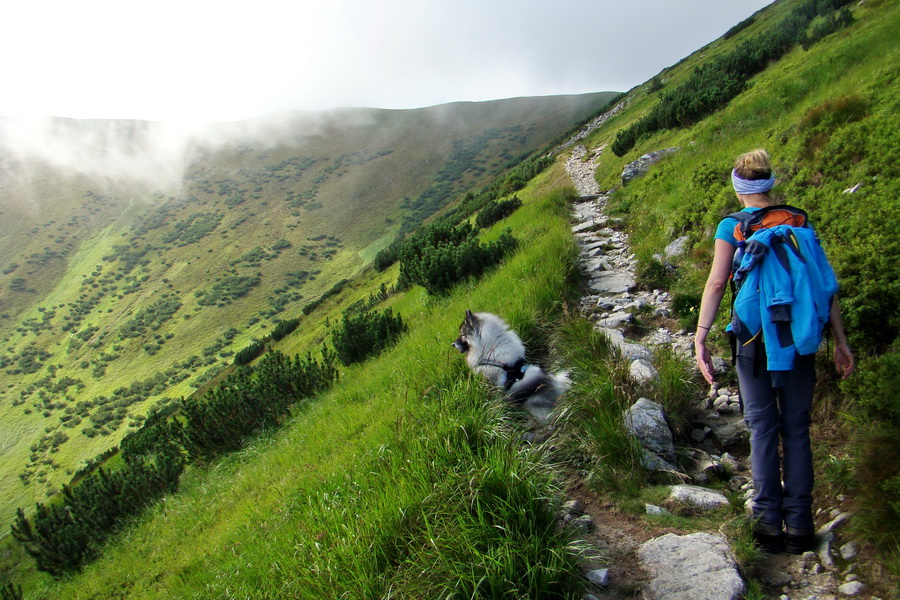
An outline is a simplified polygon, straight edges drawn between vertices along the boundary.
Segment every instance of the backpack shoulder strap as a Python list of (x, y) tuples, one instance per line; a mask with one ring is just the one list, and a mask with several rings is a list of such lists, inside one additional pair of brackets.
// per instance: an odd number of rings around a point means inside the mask
[(788, 225), (796, 227), (809, 227), (808, 215), (804, 210), (785, 204), (766, 206), (754, 212), (746, 212), (740, 211), (731, 214), (727, 217), (735, 218), (738, 222), (735, 227), (734, 234), (736, 240), (743, 241), (750, 237), (752, 233), (762, 228), (769, 228), (781, 225)]

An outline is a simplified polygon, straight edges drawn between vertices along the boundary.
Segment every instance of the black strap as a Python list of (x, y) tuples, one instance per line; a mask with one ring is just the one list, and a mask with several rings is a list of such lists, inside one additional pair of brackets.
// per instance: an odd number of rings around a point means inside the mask
[(502, 363), (486, 360), (479, 361), (479, 365), (490, 366), (496, 367), (502, 369), (506, 375), (506, 380), (503, 388), (508, 391), (516, 382), (524, 378), (524, 374), (528, 366), (524, 358), (521, 358), (512, 365), (507, 365)]

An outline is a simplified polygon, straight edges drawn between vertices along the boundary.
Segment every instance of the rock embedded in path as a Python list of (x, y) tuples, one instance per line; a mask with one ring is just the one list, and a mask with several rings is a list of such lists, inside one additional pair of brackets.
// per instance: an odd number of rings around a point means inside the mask
[(670, 499), (681, 503), (690, 505), (703, 510), (712, 510), (729, 504), (728, 499), (722, 494), (703, 487), (692, 485), (676, 485), (671, 487)]
[(658, 372), (657, 370), (650, 361), (643, 359), (638, 359), (631, 362), (629, 369), (629, 374), (632, 380), (640, 384), (655, 380), (658, 376)]
[(599, 293), (627, 293), (636, 286), (636, 282), (633, 276), (629, 272), (611, 271), (604, 271), (593, 275), (589, 288), (592, 292)]
[(672, 434), (665, 419), (662, 405), (646, 398), (641, 398), (626, 411), (624, 418), (626, 429), (637, 438), (644, 448), (672, 464), (676, 458)]
[(638, 551), (638, 557), (641, 565), (650, 577), (643, 590), (643, 599), (648, 600), (737, 600), (746, 589), (727, 541), (723, 536), (706, 533), (697, 533), (683, 536), (668, 534), (651, 540), (642, 545)]

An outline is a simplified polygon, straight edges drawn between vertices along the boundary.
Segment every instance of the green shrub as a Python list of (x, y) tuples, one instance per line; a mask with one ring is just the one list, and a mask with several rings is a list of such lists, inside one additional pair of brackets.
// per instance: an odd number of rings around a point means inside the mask
[(262, 354), (265, 351), (266, 347), (264, 343), (260, 341), (255, 341), (236, 353), (234, 357), (234, 364), (239, 365), (247, 365)]
[(516, 195), (511, 198), (512, 199), (492, 202), (483, 208), (479, 212), (476, 218), (476, 226), (480, 229), (487, 228), (512, 214), (516, 210), (522, 205), (521, 201)]
[(349, 315), (345, 313), (342, 320), (341, 327), (332, 334), (332, 341), (337, 355), (343, 364), (348, 365), (363, 361), (393, 344), (400, 335), (407, 329), (399, 313), (395, 316), (390, 308), (382, 313), (369, 312)]
[(473, 236), (474, 232), (470, 224), (464, 224), (458, 227), (443, 223), (430, 227), (423, 235), (416, 238), (417, 244), (410, 243), (404, 244), (400, 257), (401, 264), (399, 286), (414, 284), (422, 285), (431, 295), (439, 295), (447, 293), (454, 285), (471, 277), (477, 278), (488, 269), (499, 263), (507, 253), (516, 247), (516, 241), (509, 232), (504, 233), (493, 243), (482, 245)]
[(841, 389), (853, 400), (857, 410), (862, 411), (863, 418), (869, 423), (874, 420), (900, 424), (900, 399), (897, 394), (900, 389), (900, 338), (894, 342), (890, 350), (880, 355), (860, 359), (857, 371), (852, 377), (841, 381)]
[(696, 328), (701, 298), (701, 293), (697, 292), (690, 292), (686, 293), (680, 292), (672, 294), (672, 299), (670, 305), (674, 316), (679, 320), (679, 324), (685, 329), (692, 330)]
[(281, 321), (277, 324), (269, 336), (272, 341), (279, 341), (295, 330), (299, 324), (299, 319), (288, 319), (290, 320)]

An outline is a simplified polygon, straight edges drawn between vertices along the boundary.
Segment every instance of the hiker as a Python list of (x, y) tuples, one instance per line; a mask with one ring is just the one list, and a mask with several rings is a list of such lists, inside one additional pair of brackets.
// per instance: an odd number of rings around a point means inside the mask
[[(754, 520), (754, 540), (765, 552), (801, 554), (815, 546), (812, 509), (813, 466), (809, 432), (810, 412), (815, 381), (815, 350), (821, 337), (822, 322), (811, 354), (799, 355), (793, 350), (788, 358), (790, 366), (787, 370), (773, 370), (772, 362), (767, 362), (766, 344), (772, 345), (772, 352), (784, 351), (781, 336), (772, 336), (772, 329), (761, 328), (748, 340), (735, 344), (734, 354), (744, 417), (750, 431), (751, 463), (755, 492), (752, 508)], [(732, 175), (733, 187), (747, 217), (737, 212), (723, 219), (716, 230), (714, 258), (702, 297), (695, 340), (697, 366), (708, 383), (715, 381), (707, 339), (734, 268), (733, 260), (739, 246), (740, 222), (751, 218), (752, 213), (775, 204), (769, 194), (775, 180), (766, 150), (758, 149), (738, 157)], [(846, 379), (854, 369), (854, 359), (848, 346), (836, 296), (832, 296), (830, 307), (825, 305), (823, 319), (827, 317), (834, 339), (834, 362), (839, 374)], [(779, 261), (772, 257), (768, 266), (778, 268)], [(799, 311), (802, 307), (789, 305), (786, 309), (789, 316), (792, 308)], [(773, 339), (762, 339), (767, 330)], [(760, 286), (754, 283), (754, 287), (758, 297)], [(782, 446), (782, 455), (779, 459), (779, 440)], [(735, 320), (730, 328), (741, 325)]]

